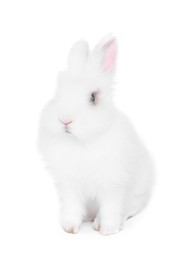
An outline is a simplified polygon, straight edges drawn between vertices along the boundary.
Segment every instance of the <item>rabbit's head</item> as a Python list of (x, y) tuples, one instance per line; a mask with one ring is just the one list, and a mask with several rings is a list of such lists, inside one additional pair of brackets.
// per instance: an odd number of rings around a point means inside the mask
[(106, 130), (110, 125), (115, 116), (114, 107), (112, 101), (112, 87), (115, 69), (117, 52), (117, 44), (115, 38), (111, 36), (109, 36), (102, 39), (95, 49), (89, 52), (88, 44), (84, 41), (82, 41), (75, 43), (70, 51), (68, 62), (68, 67), (66, 71), (59, 73), (58, 84), (55, 96), (44, 110), (43, 117), (45, 126), (51, 133), (68, 135), (71, 138), (83, 139), (92, 138)]

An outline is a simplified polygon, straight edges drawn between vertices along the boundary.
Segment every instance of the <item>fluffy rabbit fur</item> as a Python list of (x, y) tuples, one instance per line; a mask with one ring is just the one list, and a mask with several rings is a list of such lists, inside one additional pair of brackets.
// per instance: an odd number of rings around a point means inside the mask
[(93, 227), (104, 235), (109, 235), (120, 231), (125, 220), (129, 217), (134, 215), (144, 208), (148, 200), (152, 184), (153, 169), (150, 157), (134, 130), (128, 118), (115, 107), (112, 100), (112, 89), (117, 53), (117, 46), (116, 39), (111, 36), (107, 36), (97, 45), (93, 51), (89, 51), (88, 44), (84, 41), (77, 42), (70, 51), (67, 71), (59, 73), (58, 86), (54, 97), (44, 108), (41, 118), (39, 136), (39, 143), (40, 149), (55, 180), (61, 204), (61, 224), (65, 231), (71, 233), (77, 233), (83, 221), (93, 221)]

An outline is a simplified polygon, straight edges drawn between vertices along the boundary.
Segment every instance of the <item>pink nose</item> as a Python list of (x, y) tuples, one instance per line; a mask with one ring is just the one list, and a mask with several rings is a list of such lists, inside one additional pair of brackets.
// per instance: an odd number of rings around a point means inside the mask
[(67, 120), (67, 121), (62, 122), (65, 123), (63, 124), (67, 126), (68, 125), (73, 122), (71, 120)]

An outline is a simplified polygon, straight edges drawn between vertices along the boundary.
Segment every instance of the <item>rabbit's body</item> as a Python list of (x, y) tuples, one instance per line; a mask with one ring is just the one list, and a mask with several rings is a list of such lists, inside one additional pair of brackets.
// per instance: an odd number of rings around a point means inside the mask
[[(131, 124), (125, 116), (113, 106), (109, 96), (104, 105), (103, 101), (109, 92), (98, 88), (98, 102), (95, 106), (90, 104), (84, 105), (80, 100), (91, 92), (91, 79), (86, 81), (86, 77), (80, 77), (80, 80), (75, 80), (65, 73), (61, 81), (69, 83), (67, 89), (62, 91), (62, 85), (57, 93), (57, 98), (53, 99), (46, 107), (42, 115), (40, 131), (40, 148), (54, 177), (58, 190), (61, 203), (61, 220), (63, 228), (68, 232), (76, 233), (81, 225), (82, 221), (94, 220), (94, 228), (101, 231), (102, 234), (110, 234), (118, 232), (121, 228), (124, 220), (140, 211), (145, 205), (149, 197), (152, 183), (152, 164), (150, 159), (148, 153), (140, 141)], [(106, 88), (109, 81), (103, 84), (98, 74), (96, 82), (101, 82), (102, 88)], [(80, 87), (86, 84), (86, 92)], [(69, 119), (67, 123), (63, 121), (68, 118)], [(93, 112), (87, 112), (89, 108)], [(73, 89), (68, 87), (74, 85)], [(78, 92), (74, 91), (78, 87)], [(61, 112), (65, 110), (65, 115)]]

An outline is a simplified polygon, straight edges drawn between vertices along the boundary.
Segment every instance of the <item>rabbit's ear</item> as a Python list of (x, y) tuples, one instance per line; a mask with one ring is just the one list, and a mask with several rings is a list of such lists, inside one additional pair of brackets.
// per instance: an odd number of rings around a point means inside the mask
[(83, 69), (85, 66), (88, 58), (89, 52), (88, 43), (85, 41), (78, 41), (80, 42), (76, 42), (71, 49), (69, 54), (68, 61), (69, 69), (72, 75), (76, 76), (82, 73)]
[(99, 55), (100, 57), (100, 63), (101, 69), (105, 72), (111, 73), (114, 72), (116, 66), (117, 52), (117, 42), (115, 37), (111, 35), (107, 35), (109, 36), (104, 37), (96, 47), (95, 50), (96, 55)]

